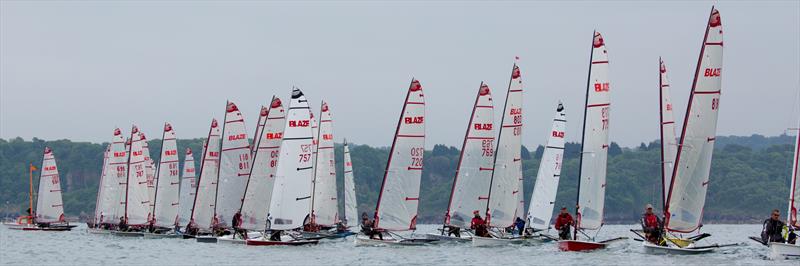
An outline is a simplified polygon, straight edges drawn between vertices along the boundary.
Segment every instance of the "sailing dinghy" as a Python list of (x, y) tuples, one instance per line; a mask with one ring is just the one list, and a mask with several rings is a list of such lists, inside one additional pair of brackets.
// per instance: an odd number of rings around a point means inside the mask
[(282, 142), (279, 149), (279, 158), (275, 172), (274, 187), (267, 217), (267, 229), (271, 231), (270, 238), (265, 236), (259, 239), (247, 239), (245, 244), (260, 246), (317, 244), (317, 240), (303, 240), (299, 235), (288, 231), (300, 229), (308, 215), (311, 197), (311, 184), (313, 176), (312, 168), (312, 146), (311, 113), (305, 96), (299, 89), (295, 88), (292, 93), (286, 118), (287, 122), (284, 127)]
[(536, 241), (548, 241), (556, 238), (544, 233), (550, 229), (550, 222), (552, 218), (563, 162), (563, 158), (565, 141), (566, 117), (562, 103), (559, 103), (556, 109), (551, 130), (542, 156), (527, 215), (526, 229), (526, 238)]
[[(39, 180), (39, 184), (35, 210), (31, 216), (23, 216), (18, 218), (16, 223), (5, 224), (8, 228), (13, 230), (34, 231), (68, 231), (76, 225), (71, 225), (65, 220), (58, 169), (53, 152), (49, 147), (45, 147), (44, 151)], [(37, 169), (33, 165), (29, 165), (29, 175), (30, 187), (29, 200), (30, 202), (29, 207), (33, 207), (33, 171)]]
[[(664, 203), (664, 226), (667, 232), (662, 243), (656, 244), (643, 240), (645, 251), (651, 254), (695, 254), (711, 252), (716, 248), (725, 245), (698, 246), (695, 241), (711, 235), (705, 234), (684, 238), (672, 235), (678, 233), (684, 234), (698, 232), (702, 224), (702, 215), (709, 179), (711, 163), (715, 140), (721, 90), (721, 75), (723, 48), (722, 24), (719, 11), (712, 7), (698, 61), (682, 131), (670, 179), (662, 178), (670, 183)], [(671, 152), (669, 147), (663, 148), (665, 152)], [(660, 67), (664, 73), (666, 69), (662, 64)], [(662, 139), (662, 143), (670, 141), (669, 139)], [(665, 163), (670, 158), (664, 158)]]
[(493, 169), (495, 137), (493, 123), (493, 106), (492, 97), (489, 86), (481, 82), (474, 104), (463, 142), (459, 161), (451, 192), (447, 211), (444, 217), (444, 222), (439, 234), (426, 234), (427, 239), (448, 241), (469, 242), (475, 233), (470, 229), (473, 212), (485, 208), (488, 197), (490, 181)]
[(218, 235), (219, 240), (229, 240), (235, 242), (243, 243), (243, 239), (236, 239), (233, 228), (233, 217), (240, 211), (247, 184), (250, 178), (251, 154), (250, 142), (246, 132), (244, 119), (236, 104), (229, 101), (226, 105), (226, 113), (223, 125), (219, 169), (219, 173), (214, 213), (213, 226), (216, 232), (227, 232), (225, 236)]
[(96, 220), (93, 227), (88, 230), (90, 233), (101, 234), (107, 234), (111, 232), (108, 230), (114, 228), (118, 223), (118, 215), (119, 209), (124, 206), (124, 200), (119, 197), (124, 197), (125, 191), (125, 181), (127, 174), (127, 157), (126, 143), (120, 128), (115, 128), (112, 140), (107, 151), (107, 158), (101, 176), (100, 183), (101, 187), (98, 191), (96, 210)]
[(524, 239), (505, 234), (505, 228), (513, 225), (516, 217), (519, 202), (520, 184), (522, 173), (521, 145), (522, 119), (523, 113), (522, 109), (523, 87), (520, 68), (515, 61), (513, 66), (502, 117), (492, 167), (488, 193), (484, 204), (486, 225), (489, 229), (489, 237), (476, 236), (472, 237), (472, 245), (476, 247), (482, 247), (501, 246), (509, 244), (523, 244)]
[[(800, 200), (800, 189), (798, 189), (798, 180), (800, 168), (800, 119), (798, 122), (798, 130), (795, 145), (795, 150), (789, 190), (789, 200), (786, 225), (795, 230), (800, 229), (800, 224), (798, 221), (798, 204)], [(772, 242), (768, 244), (770, 250), (769, 257), (774, 260), (787, 259), (800, 259), (800, 245), (787, 243)]]
[(147, 172), (146, 167), (148, 162), (144, 152), (144, 146), (146, 142), (146, 136), (139, 131), (138, 127), (134, 125), (131, 132), (131, 142), (127, 156), (128, 162), (127, 183), (125, 195), (125, 205), (123, 218), (125, 227), (117, 228), (117, 231), (113, 232), (113, 235), (133, 237), (143, 236), (142, 232), (149, 223), (152, 217), (152, 209), (150, 203)]
[(417, 216), (421, 175), (423, 168), (424, 145), (425, 135), (425, 104), (422, 86), (418, 80), (412, 78), (403, 106), (395, 133), (377, 203), (372, 230), (377, 234), (382, 235), (382, 239), (372, 238), (364, 234), (358, 234), (355, 241), (357, 246), (419, 245), (432, 241), (427, 239), (418, 239), (404, 237), (396, 233), (416, 230)]
[(193, 202), (197, 186), (195, 178), (195, 167), (193, 154), (191, 148), (187, 148), (184, 157), (183, 169), (181, 177), (181, 182), (179, 190), (179, 225), (185, 225), (189, 223), (189, 219), (191, 215)]
[(100, 228), (100, 217), (103, 209), (102, 204), (108, 199), (104, 200), (103, 198), (108, 197), (104, 193), (104, 187), (108, 182), (108, 178), (106, 173), (108, 169), (109, 158), (109, 154), (111, 149), (111, 144), (108, 144), (104, 153), (104, 157), (102, 166), (101, 170), (100, 179), (98, 183), (98, 191), (96, 197), (96, 201), (94, 215), (91, 222), (87, 222), (88, 231), (94, 231), (98, 232), (102, 230), (95, 230)]
[(218, 176), (218, 169), (220, 150), (220, 139), (221, 131), (216, 119), (212, 119), (211, 125), (208, 136), (206, 140), (203, 154), (200, 166), (200, 174), (197, 180), (197, 186), (188, 223), (185, 231), (185, 235), (194, 236), (210, 234), (214, 223), (214, 206), (216, 195), (216, 191)]
[(355, 184), (354, 177), (352, 160), (351, 159), (349, 146), (347, 141), (345, 138), (343, 146), (344, 162), (343, 160), (344, 188), (344, 206), (345, 216), (344, 224), (349, 228), (357, 227), (359, 224)]
[(280, 152), (281, 141), (282, 140), (286, 114), (280, 99), (273, 96), (271, 103), (267, 109), (264, 119), (265, 122), (259, 131), (260, 135), (254, 136), (258, 141), (254, 150), (253, 159), (253, 164), (250, 170), (250, 178), (247, 183), (243, 200), (240, 207), (240, 212), (242, 216), (242, 223), (239, 229), (246, 230), (248, 238), (256, 238), (263, 235), (260, 233), (266, 231), (267, 218), (274, 185), (276, 170)]
[(165, 123), (162, 136), (162, 142), (160, 156), (155, 179), (155, 185), (156, 189), (154, 194), (155, 202), (153, 205), (153, 220), (151, 220), (151, 231), (156, 235), (150, 235), (146, 234), (145, 237), (151, 236), (160, 237), (172, 237), (177, 236), (174, 232), (167, 234), (170, 230), (179, 226), (179, 187), (180, 183), (178, 149), (176, 135), (170, 123)]
[[(561, 240), (557, 242), (561, 251), (586, 251), (604, 248), (609, 242), (625, 238), (619, 238), (602, 241), (597, 241), (584, 232), (584, 230), (599, 230), (603, 224), (603, 219), (606, 182), (607, 153), (609, 145), (608, 136), (609, 131), (610, 93), (610, 83), (608, 77), (608, 56), (603, 37), (599, 32), (594, 32), (591, 52), (589, 72), (586, 91), (586, 97), (580, 166), (576, 215), (576, 224), (572, 240)], [(579, 232), (588, 239), (584, 240), (577, 239)]]

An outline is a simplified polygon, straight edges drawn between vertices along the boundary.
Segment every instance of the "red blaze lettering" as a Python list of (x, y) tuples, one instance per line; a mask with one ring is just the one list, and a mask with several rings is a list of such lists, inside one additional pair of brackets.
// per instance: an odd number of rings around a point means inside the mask
[(213, 152), (209, 152), (209, 157), (217, 157), (219, 156), (219, 152), (215, 152), (211, 151)]
[(231, 141), (243, 139), (246, 139), (246, 135), (244, 134), (240, 134), (238, 135), (233, 135), (228, 137), (228, 140)]
[(48, 166), (43, 169), (46, 171), (54, 171), (56, 170), (56, 166)]
[(165, 150), (165, 155), (171, 156), (173, 155), (177, 155), (177, 150), (167, 150), (166, 152)]
[(564, 138), (565, 133), (563, 132), (557, 131), (553, 131), (552, 134), (553, 137), (562, 138)]
[(133, 156), (140, 156), (144, 153), (141, 151), (136, 151), (132, 152)]
[(706, 70), (705, 68), (704, 75), (706, 77), (717, 77), (721, 76), (721, 68), (707, 68)]
[(309, 125), (309, 120), (290, 120), (289, 123), (289, 127), (308, 127)]
[(474, 129), (477, 130), (492, 130), (493, 124), (489, 123), (475, 123), (474, 125)]
[(522, 113), (522, 108), (513, 108), (511, 109), (509, 114), (512, 115), (521, 115)]
[(404, 119), (404, 123), (407, 124), (422, 124), (424, 121), (424, 117), (420, 116), (416, 117), (405, 117)]
[(265, 134), (265, 137), (268, 139), (281, 139), (283, 134), (284, 133), (277, 133), (269, 132)]
[(325, 140), (331, 140), (333, 139), (333, 135), (331, 134), (323, 134), (322, 138)]
[(608, 82), (604, 82), (606, 83), (595, 83), (594, 86), (594, 90), (597, 92), (608, 92), (610, 89), (610, 83)]

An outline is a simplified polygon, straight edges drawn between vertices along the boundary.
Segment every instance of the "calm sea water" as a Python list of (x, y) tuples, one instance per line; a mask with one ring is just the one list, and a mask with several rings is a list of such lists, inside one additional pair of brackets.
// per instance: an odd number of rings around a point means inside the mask
[[(653, 265), (676, 264), (685, 265), (732, 264), (755, 265), (797, 265), (795, 261), (771, 261), (766, 258), (767, 248), (745, 238), (759, 233), (760, 225), (706, 225), (702, 231), (713, 234), (705, 243), (741, 243), (740, 246), (723, 248), (714, 253), (691, 256), (661, 256), (644, 254), (641, 244), (632, 240), (617, 242), (608, 249), (585, 253), (560, 252), (554, 244), (544, 244), (536, 246), (513, 246), (494, 248), (474, 248), (467, 244), (454, 244), (414, 247), (355, 247), (352, 237), (347, 239), (323, 242), (315, 246), (291, 247), (255, 247), (238, 245), (197, 243), (193, 240), (125, 238), (87, 233), (84, 225), (71, 232), (29, 232), (10, 230), (0, 225), (0, 265), (78, 264), (153, 265), (240, 265), (244, 264), (263, 265), (374, 265), (411, 264), (466, 265), (529, 265), (533, 264), (588, 265), (604, 264), (609, 265)], [(633, 225), (608, 225), (599, 232), (598, 239), (605, 239), (618, 236), (632, 236), (628, 231)], [(436, 225), (420, 225), (419, 233), (434, 232)]]

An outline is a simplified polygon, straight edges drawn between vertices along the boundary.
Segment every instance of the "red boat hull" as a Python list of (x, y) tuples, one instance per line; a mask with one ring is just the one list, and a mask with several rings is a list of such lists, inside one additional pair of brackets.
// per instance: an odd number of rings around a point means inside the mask
[(598, 249), (602, 249), (606, 247), (606, 244), (602, 243), (584, 241), (572, 240), (562, 240), (557, 242), (560, 250), (565, 251), (589, 251)]
[(288, 241), (275, 241), (259, 240), (255, 240), (250, 239), (246, 240), (246, 245), (257, 246), (296, 246), (303, 245), (316, 244), (319, 242), (316, 240), (310, 240)]

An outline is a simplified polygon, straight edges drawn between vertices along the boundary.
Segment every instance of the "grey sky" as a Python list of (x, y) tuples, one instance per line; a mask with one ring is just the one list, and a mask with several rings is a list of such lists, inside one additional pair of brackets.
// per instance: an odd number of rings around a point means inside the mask
[[(612, 90), (611, 139), (628, 147), (658, 138), (658, 56), (663, 56), (669, 68), (677, 118), (682, 121), (706, 21), (713, 1), (660, 2), (479, 2), (475, 1), (393, 2), (244, 2), (185, 1), (101, 2), (1, 1), (0, 6), (0, 138), (16, 137), (107, 142), (115, 125), (128, 132), (134, 122), (152, 138), (160, 137), (163, 121), (171, 121), (179, 138), (205, 137), (211, 117), (222, 118), (226, 98), (235, 102), (244, 113), (249, 131), (253, 130), (259, 106), (267, 103), (273, 94), (286, 99), (293, 84), (302, 88), (318, 111), (320, 99), (328, 100), (333, 114), (336, 141), (346, 137), (352, 142), (383, 146), (390, 145), (408, 83), (413, 76), (420, 79), (426, 94), (428, 148), (437, 143), (460, 146), (479, 82), (486, 81), (492, 89), (499, 119), (514, 57), (519, 56), (525, 88), (523, 144), (531, 146), (544, 142), (557, 100), (564, 100), (568, 117), (568, 141), (579, 140), (592, 31), (596, 29), (604, 35), (609, 52)], [(800, 80), (800, 1), (766, 2), (718, 2), (725, 32), (723, 91), (718, 131), (719, 135), (780, 134), (797, 123)]]

